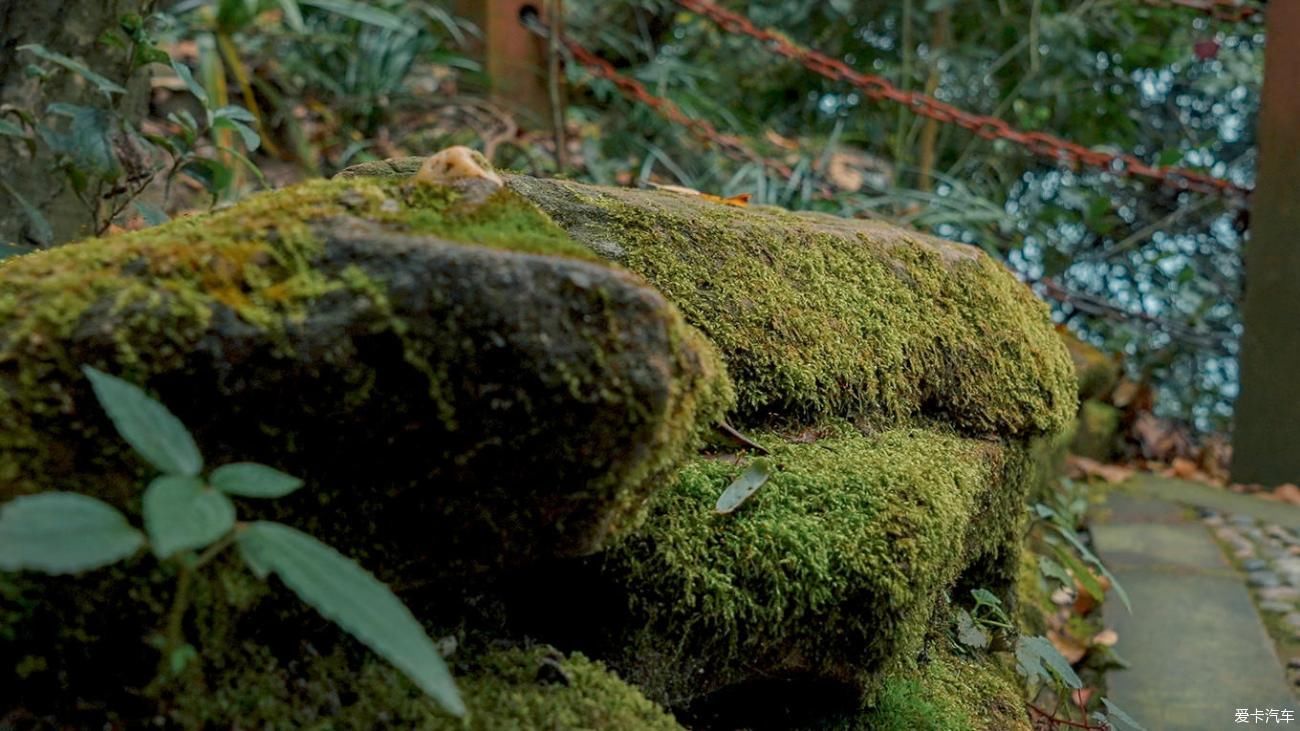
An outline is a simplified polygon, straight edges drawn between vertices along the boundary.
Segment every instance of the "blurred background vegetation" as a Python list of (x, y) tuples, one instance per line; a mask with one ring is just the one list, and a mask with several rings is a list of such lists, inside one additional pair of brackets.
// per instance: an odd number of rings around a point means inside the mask
[[(36, 43), (10, 53), (0, 79), (15, 79), (0, 96), (0, 150), (14, 165), (48, 165), (62, 187), (46, 193), (16, 182), (0, 190), (17, 223), (0, 233), (10, 253), (72, 237), (46, 215), (58, 195), (81, 203), (88, 221), (80, 234), (146, 226), (186, 210), (224, 204), (265, 187), (332, 174), (347, 165), (466, 144), (484, 151), (499, 168), (620, 185), (675, 184), (722, 195), (750, 193), (754, 202), (890, 220), (982, 247), (1004, 261), (1053, 304), (1055, 317), (1088, 341), (1124, 356), (1129, 375), (1155, 387), (1158, 411), (1206, 431), (1225, 429), (1236, 390), (1245, 213), (1229, 199), (1165, 188), (1100, 171), (1070, 171), (1008, 143), (986, 141), (826, 80), (663, 0), (563, 2), (566, 33), (695, 117), (706, 119), (794, 170), (782, 177), (756, 162), (737, 162), (631, 100), (567, 56), (563, 59), (564, 135), (548, 130), (549, 120), (486, 93), (491, 83), (474, 51), (482, 29), (459, 15), (456, 3), (430, 0), (118, 0), (116, 20), (77, 56)], [(1262, 66), (1263, 27), (1139, 0), (906, 0), (893, 2), (754, 0), (743, 8), (756, 21), (907, 89), (923, 90), (968, 111), (999, 116), (1020, 129), (1050, 131), (1091, 147), (1133, 153), (1153, 163), (1189, 166), (1248, 185), (1254, 177), (1253, 134)]]

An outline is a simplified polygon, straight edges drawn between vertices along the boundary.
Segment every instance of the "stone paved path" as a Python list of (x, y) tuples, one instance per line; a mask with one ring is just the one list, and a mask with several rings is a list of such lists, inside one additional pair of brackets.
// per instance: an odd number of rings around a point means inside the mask
[(1158, 498), (1128, 494), (1118, 489), (1108, 500), (1109, 517), (1093, 526), (1094, 541), (1101, 556), (1132, 598), (1133, 612), (1131, 616), (1117, 600), (1106, 604), (1106, 621), (1120, 633), (1116, 651), (1132, 665), (1128, 670), (1113, 671), (1108, 677), (1110, 697), (1150, 731), (1207, 731), (1286, 726), (1277, 721), (1236, 724), (1236, 709), (1292, 711), (1294, 719), (1289, 726), (1300, 729), (1300, 708), (1287, 683), (1284, 670), (1248, 593), (1243, 576), (1231, 567), (1207, 528), (1188, 517), (1182, 507)]

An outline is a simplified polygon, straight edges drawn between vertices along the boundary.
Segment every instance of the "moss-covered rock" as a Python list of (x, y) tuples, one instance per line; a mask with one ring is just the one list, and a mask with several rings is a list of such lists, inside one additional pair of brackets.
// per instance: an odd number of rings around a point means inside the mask
[(329, 731), (378, 728), (420, 731), (552, 731), (623, 729), (631, 731), (679, 731), (682, 727), (666, 712), (604, 667), (578, 654), (566, 655), (545, 647), (496, 650), (451, 663), (470, 715), (465, 723), (448, 715), (397, 671), (373, 658), (354, 658), (342, 649), (286, 663), (259, 645), (247, 644), (232, 654), (228, 667), (209, 673), (202, 684), (178, 695), (169, 717), (183, 727), (282, 729)]
[[(538, 205), (581, 243), (645, 276), (721, 349), (737, 386), (742, 417), (762, 420), (774, 412), (813, 421), (826, 415), (890, 424), (922, 414), (943, 421), (969, 434), (1025, 435), (1060, 431), (1072, 417), (1076, 406), (1074, 378), (1063, 347), (1052, 334), (1046, 307), (997, 263), (977, 249), (874, 222), (764, 207), (736, 208), (673, 192), (612, 188), (507, 175), (507, 185)], [(363, 164), (344, 172), (342, 176), (407, 176), (419, 169), (420, 157)]]
[(476, 201), (454, 189), (412, 182), (369, 179), (307, 184), (250, 198), (229, 210), (8, 260), (0, 268), (0, 499), (52, 487), (103, 496), (128, 511), (138, 508), (140, 464), (110, 428), (77, 367), (85, 362), (149, 387), (193, 428), (211, 461), (254, 458), (306, 477), (311, 488), (282, 503), (281, 513), (316, 533), (358, 549), (401, 545), (393, 561), (437, 570), (459, 560), (490, 565), (540, 555), (588, 552), (634, 521), (646, 494), (730, 401), (730, 387), (713, 348), (683, 321), (673, 306), (636, 276), (602, 263), (521, 198), (505, 190)]
[(994, 658), (970, 659), (939, 653), (936, 657), (912, 669), (888, 677), (870, 710), (833, 728), (837, 731), (1031, 731), (1021, 691), (1016, 683)]
[(1119, 409), (1109, 404), (1094, 400), (1086, 400), (1081, 405), (1070, 450), (1076, 454), (1105, 462), (1110, 460), (1115, 454), (1117, 445), (1116, 440), (1123, 414)]
[(559, 622), (588, 633), (602, 625), (607, 633), (603, 653), (624, 677), (675, 708), (696, 704), (716, 692), (751, 685), (756, 691), (750, 706), (781, 701), (760, 690), (765, 682), (800, 678), (839, 688), (849, 700), (864, 698), (886, 672), (908, 664), (918, 655), (936, 607), (955, 586), (979, 586), (1002, 592), (1014, 581), (1026, 472), (1023, 449), (934, 429), (906, 428), (865, 436), (845, 422), (832, 422), (800, 435), (758, 434), (758, 440), (771, 448), (777, 471), (736, 513), (721, 516), (713, 510), (719, 494), (744, 468), (729, 459), (699, 457), (684, 466), (673, 485), (654, 497), (646, 525), (589, 562), (625, 605), (600, 603), (590, 576), (584, 577), (580, 595), (547, 601)]
[(1118, 382), (1123, 370), (1118, 361), (1095, 347), (1081, 340), (1063, 326), (1057, 326), (1057, 333), (1066, 346), (1076, 373), (1080, 401), (1099, 399), (1107, 395)]

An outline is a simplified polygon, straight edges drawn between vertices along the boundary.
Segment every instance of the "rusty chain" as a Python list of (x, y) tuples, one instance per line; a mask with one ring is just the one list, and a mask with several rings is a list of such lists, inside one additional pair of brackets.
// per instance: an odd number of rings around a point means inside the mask
[(725, 31), (745, 35), (764, 43), (772, 52), (799, 63), (809, 70), (833, 81), (850, 83), (872, 100), (886, 100), (901, 104), (917, 114), (964, 128), (987, 140), (1002, 139), (1022, 147), (1034, 154), (1075, 169), (1086, 167), (1104, 170), (1118, 175), (1151, 179), (1177, 189), (1241, 198), (1249, 195), (1250, 189), (1230, 181), (1185, 168), (1166, 166), (1154, 166), (1131, 154), (1102, 152), (1045, 132), (1027, 132), (1016, 129), (1000, 118), (971, 113), (922, 93), (901, 90), (883, 77), (859, 72), (841, 61), (796, 44), (778, 32), (756, 26), (747, 17), (722, 8), (707, 0), (673, 0), (681, 7), (709, 19)]
[(1199, 11), (1208, 14), (1221, 21), (1233, 23), (1244, 22), (1263, 15), (1263, 7), (1238, 0), (1143, 0), (1144, 4), (1155, 7), (1164, 8), (1186, 8)]
[(640, 82), (619, 72), (610, 62), (596, 55), (566, 35), (562, 40), (571, 56), (596, 76), (611, 82), (625, 98), (649, 107), (669, 121), (685, 129), (698, 139), (718, 148), (730, 157), (745, 162), (754, 162), (762, 164), (788, 180), (795, 175), (794, 170), (783, 162), (762, 156), (748, 146), (737, 136), (720, 132), (709, 121), (688, 116), (673, 101), (653, 94)]

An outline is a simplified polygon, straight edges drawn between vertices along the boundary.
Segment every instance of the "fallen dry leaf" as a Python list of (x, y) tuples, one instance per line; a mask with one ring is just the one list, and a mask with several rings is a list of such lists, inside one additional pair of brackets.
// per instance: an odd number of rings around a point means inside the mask
[(796, 151), (800, 149), (799, 143), (795, 140), (783, 136), (772, 130), (767, 130), (764, 135), (766, 139), (774, 145), (782, 148), (788, 150)]
[(1067, 458), (1067, 467), (1071, 476), (1077, 479), (1096, 477), (1108, 483), (1118, 483), (1126, 480), (1133, 476), (1135, 470), (1126, 466), (1114, 464), (1105, 464), (1092, 459), (1070, 454)]
[(1066, 634), (1049, 629), (1047, 636), (1051, 643), (1065, 659), (1073, 665), (1081, 660), (1087, 652), (1087, 648), (1083, 644)]
[(746, 207), (751, 197), (751, 193), (744, 193), (728, 197), (724, 197), (706, 193), (698, 193), (699, 197), (709, 201), (735, 207)]
[[(1275, 499), (1293, 505), (1300, 505), (1300, 488), (1294, 484), (1288, 483), (1279, 486), (1272, 491), (1271, 496)], [(1258, 496), (1263, 497), (1271, 493), (1261, 492)]]
[(1184, 479), (1192, 479), (1195, 474), (1199, 471), (1196, 463), (1190, 459), (1179, 456), (1174, 458), (1171, 467), (1172, 476), (1178, 477)]

